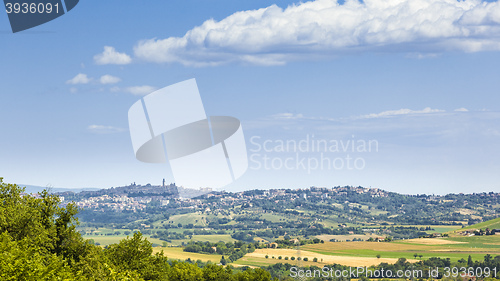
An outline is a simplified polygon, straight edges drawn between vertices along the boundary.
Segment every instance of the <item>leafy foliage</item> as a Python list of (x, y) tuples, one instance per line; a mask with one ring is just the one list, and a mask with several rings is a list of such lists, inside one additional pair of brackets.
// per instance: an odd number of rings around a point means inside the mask
[(152, 255), (152, 244), (138, 232), (131, 237), (123, 240), (104, 249), (88, 241), (84, 241), (80, 233), (75, 230), (78, 221), (75, 216), (78, 210), (74, 204), (68, 204), (64, 208), (59, 206), (59, 197), (43, 191), (38, 198), (24, 193), (24, 189), (14, 184), (6, 184), (0, 177), (0, 280), (188, 280), (271, 280), (270, 274), (262, 270), (248, 270), (241, 272), (233, 273), (231, 268), (208, 264), (201, 268), (196, 264), (185, 262), (169, 261), (163, 252)]

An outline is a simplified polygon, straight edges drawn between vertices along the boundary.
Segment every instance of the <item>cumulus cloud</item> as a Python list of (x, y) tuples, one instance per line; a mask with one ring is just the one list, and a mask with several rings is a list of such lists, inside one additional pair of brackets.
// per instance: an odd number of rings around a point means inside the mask
[(453, 110), (456, 112), (468, 112), (469, 110), (465, 108), (459, 108), (457, 109)]
[(427, 107), (422, 110), (401, 109), (397, 110), (391, 110), (378, 113), (374, 113), (360, 116), (357, 118), (362, 119), (373, 118), (390, 117), (400, 115), (408, 115), (425, 114), (434, 113), (445, 112), (444, 110), (436, 109), (432, 109), (429, 107)]
[(321, 57), (344, 53), (370, 51), (391, 52), (396, 51), (419, 54), (425, 58), (427, 53), (434, 54), (449, 51), (458, 51), (473, 52), (489, 50), (500, 50), (500, 6), (498, 2), (483, 2), (475, 0), (347, 0), (342, 5), (335, 0), (317, 0), (292, 5), (284, 9), (274, 5), (265, 8), (237, 12), (219, 21), (210, 19), (188, 31), (183, 37), (155, 38), (138, 42), (134, 48), (134, 53), (137, 58), (147, 61), (159, 63), (180, 63), (184, 65), (199, 66), (216, 65), (235, 61), (269, 65), (282, 64), (290, 60), (308, 57)]
[(125, 91), (134, 95), (146, 95), (156, 90), (157, 88), (151, 86), (145, 85), (141, 86), (136, 86), (125, 88)]
[(125, 129), (117, 127), (112, 126), (96, 125), (91, 125), (87, 127), (88, 130), (93, 133), (106, 134), (113, 133), (117, 133), (126, 131)]
[(120, 53), (116, 51), (114, 47), (109, 46), (105, 46), (104, 49), (103, 53), (95, 55), (94, 58), (95, 63), (101, 65), (110, 64), (114, 64), (123, 65), (131, 63), (132, 60), (130, 56), (124, 53)]
[(71, 85), (81, 84), (85, 84), (89, 83), (91, 79), (85, 74), (81, 73), (80, 73), (71, 79), (66, 81), (67, 84), (73, 84)]
[(118, 77), (113, 76), (111, 75), (104, 75), (100, 77), (100, 83), (103, 84), (114, 84), (119, 82), (122, 80)]

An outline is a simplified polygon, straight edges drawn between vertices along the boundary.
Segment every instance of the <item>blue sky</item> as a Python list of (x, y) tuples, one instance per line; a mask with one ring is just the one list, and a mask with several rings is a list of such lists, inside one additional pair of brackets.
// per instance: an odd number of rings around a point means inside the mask
[[(56, 187), (107, 187), (125, 185), (132, 182), (159, 184), (163, 178), (174, 181), (167, 165), (141, 163), (135, 159), (128, 130), (127, 111), (132, 104), (151, 91), (191, 78), (196, 78), (207, 115), (233, 115), (241, 120), (251, 160), (250, 168), (245, 175), (225, 188), (232, 191), (256, 188), (302, 188), (312, 186), (362, 185), (406, 193), (432, 193), (500, 191), (500, 107), (498, 63), (500, 59), (500, 5), (496, 2), (436, 0), (406, 1), (347, 1), (341, 4), (328, 0), (306, 2), (282, 1), (264, 1), (205, 0), (195, 1), (82, 1), (69, 13), (49, 23), (12, 35), (6, 13), (0, 13), (0, 107), (0, 174), (7, 182)], [(278, 162), (288, 159), (321, 159), (321, 152), (258, 151), (255, 143), (304, 140), (308, 139), (343, 142), (377, 140), (378, 150), (369, 152), (328, 152), (322, 157), (363, 159), (363, 169), (279, 168), (256, 168), (265, 156)]]

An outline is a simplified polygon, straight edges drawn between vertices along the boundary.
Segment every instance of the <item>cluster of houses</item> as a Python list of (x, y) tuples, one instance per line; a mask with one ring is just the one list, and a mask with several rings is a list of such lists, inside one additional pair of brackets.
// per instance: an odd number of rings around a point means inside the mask
[(132, 198), (125, 196), (121, 196), (117, 195), (113, 196), (105, 195), (101, 195), (103, 196), (91, 197), (74, 203), (78, 206), (83, 209), (110, 209), (116, 211), (121, 211), (125, 210), (134, 211), (141, 211), (145, 209), (147, 204), (151, 202), (151, 198), (142, 198), (140, 197), (136, 198)]
[[(330, 197), (343, 195), (349, 192), (355, 192), (359, 194), (367, 193), (374, 197), (387, 197), (388, 193), (380, 189), (374, 188), (352, 187), (352, 186), (328, 188), (322, 187), (313, 187), (305, 189), (290, 190), (280, 189), (273, 189), (257, 192), (214, 192), (210, 189), (191, 190), (186, 188), (179, 187), (174, 184), (157, 186), (153, 186), (149, 184), (142, 186), (134, 183), (128, 186), (112, 188), (91, 192), (85, 192), (78, 194), (78, 200), (74, 200), (77, 206), (81, 208), (98, 210), (103, 211), (143, 211), (149, 203), (153, 201), (158, 201), (160, 206), (168, 206), (169, 204), (176, 203), (176, 207), (181, 208), (206, 210), (219, 209), (225, 205), (230, 206), (238, 205), (247, 203), (251, 207), (251, 199), (263, 199), (274, 200), (275, 203), (285, 200), (293, 201), (300, 198), (306, 200), (313, 197), (319, 197), (324, 200)], [(218, 199), (210, 202), (198, 199), (191, 199), (196, 195), (200, 196), (205, 199)], [(74, 198), (70, 193), (60, 193), (61, 202), (64, 201), (65, 196), (70, 196)], [(67, 204), (70, 200), (62, 204)]]

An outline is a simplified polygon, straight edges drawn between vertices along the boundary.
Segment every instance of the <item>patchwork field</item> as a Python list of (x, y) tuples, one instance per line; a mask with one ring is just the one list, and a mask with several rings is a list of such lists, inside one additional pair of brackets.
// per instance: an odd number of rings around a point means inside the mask
[[(377, 264), (382, 262), (393, 263), (399, 258), (403, 257), (412, 262), (433, 257), (445, 258), (449, 258), (454, 261), (461, 259), (467, 260), (469, 254), (475, 260), (483, 259), (486, 254), (496, 255), (500, 255), (500, 236), (480, 236), (476, 237), (429, 238), (412, 239), (410, 240), (387, 242), (327, 242), (319, 244), (312, 244), (301, 246), (300, 257), (306, 257), (310, 260), (306, 262), (301, 261), (301, 265), (314, 265), (318, 266), (335, 263), (351, 266), (365, 266)], [(234, 263), (239, 265), (262, 266), (278, 263), (284, 263), (297, 264), (298, 260), (292, 261), (290, 258), (299, 256), (297, 249), (258, 249), (254, 253), (250, 253)], [(312, 262), (312, 258), (317, 258), (319, 262)], [(289, 260), (283, 259), (288, 256)], [(277, 259), (280, 255), (282, 259)], [(268, 254), (268, 258), (264, 257)]]
[[(483, 259), (486, 254), (500, 255), (500, 235), (480, 236), (462, 236), (455, 233), (464, 229), (495, 228), (500, 228), (500, 218), (464, 228), (456, 226), (431, 226), (434, 230), (426, 232), (432, 233), (436, 232), (447, 233), (452, 237), (440, 238), (425, 238), (406, 240), (398, 240), (391, 242), (329, 242), (330, 238), (343, 241), (359, 238), (366, 240), (370, 237), (381, 236), (368, 233), (364, 235), (320, 235), (316, 237), (326, 242), (319, 244), (310, 244), (302, 246), (299, 254), (297, 249), (258, 249), (233, 263), (234, 266), (265, 266), (280, 263), (300, 264), (296, 257), (301, 257), (300, 265), (310, 265), (321, 266), (335, 263), (350, 266), (367, 266), (379, 264), (383, 262), (390, 263), (395, 263), (399, 257), (413, 262), (427, 259), (432, 257), (449, 258), (453, 261), (461, 259), (467, 259), (469, 255), (475, 260)], [(226, 234), (218, 235), (193, 235), (191, 239), (175, 240), (166, 244), (170, 247), (157, 247), (165, 242), (145, 235), (150, 242), (157, 246), (153, 251), (158, 252), (163, 250), (166, 256), (172, 259), (187, 260), (185, 259), (208, 261), (218, 263), (222, 255), (213, 255), (184, 252), (181, 247), (174, 247), (190, 241), (229, 242), (237, 241)], [(93, 240), (103, 246), (116, 243), (127, 237), (122, 229), (90, 228), (83, 228), (87, 233), (84, 238)], [(173, 216), (170, 220), (156, 223), (204, 224), (206, 217), (199, 214), (195, 216), (181, 215)], [(290, 220), (290, 217), (267, 214), (261, 216), (267, 220), (278, 221)], [(169, 230), (183, 232), (182, 228)], [(111, 235), (117, 231), (121, 231), (120, 235)], [(266, 239), (258, 238), (258, 242)], [(307, 257), (308, 261), (302, 259)], [(418, 227), (428, 227), (423, 225)], [(291, 260), (292, 256), (296, 260)], [(317, 261), (313, 261), (316, 257)]]

